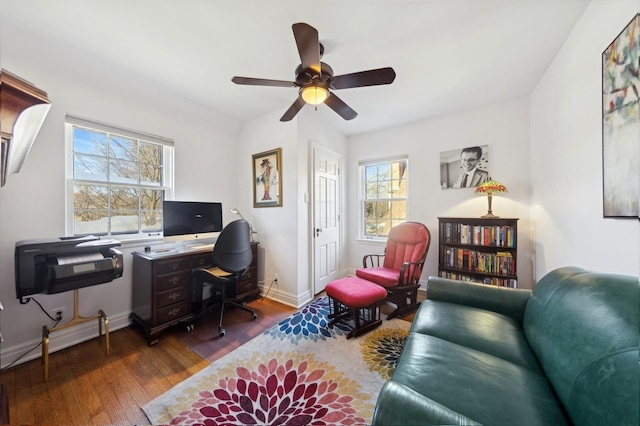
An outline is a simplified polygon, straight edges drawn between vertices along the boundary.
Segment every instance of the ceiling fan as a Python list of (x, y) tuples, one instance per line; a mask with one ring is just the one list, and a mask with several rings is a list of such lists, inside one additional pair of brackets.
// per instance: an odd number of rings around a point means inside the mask
[(292, 27), (301, 62), (295, 70), (295, 81), (288, 81), (234, 76), (232, 80), (235, 84), (245, 85), (291, 87), (299, 87), (298, 97), (281, 118), (280, 121), (290, 121), (306, 103), (313, 105), (324, 103), (346, 120), (351, 120), (358, 114), (331, 91), (341, 89), (390, 84), (394, 81), (396, 75), (394, 70), (390, 67), (376, 69), (335, 76), (331, 67), (320, 60), (324, 51), (323, 45), (319, 42), (318, 31), (313, 27), (305, 23), (294, 23)]

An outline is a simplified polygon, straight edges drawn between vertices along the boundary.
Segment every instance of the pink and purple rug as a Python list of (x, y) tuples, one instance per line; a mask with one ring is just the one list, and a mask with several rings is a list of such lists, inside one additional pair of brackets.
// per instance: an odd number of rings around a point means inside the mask
[(346, 340), (347, 328), (340, 324), (330, 328), (328, 322), (329, 307), (327, 298), (320, 298), (309, 305), (220, 359), (142, 407), (151, 424), (238, 425), (349, 425), (370, 423), (378, 394), (382, 386), (392, 375), (410, 326), (409, 322), (397, 319), (386, 321), (378, 328), (360, 337)]

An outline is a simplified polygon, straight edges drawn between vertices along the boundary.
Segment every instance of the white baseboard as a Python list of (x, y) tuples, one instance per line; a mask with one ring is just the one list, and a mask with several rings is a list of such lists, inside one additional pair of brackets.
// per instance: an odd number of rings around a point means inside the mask
[[(55, 352), (98, 337), (98, 319), (54, 332), (49, 334), (49, 355)], [(0, 354), (2, 361), (1, 368), (4, 368), (15, 361), (15, 366), (31, 360), (41, 357), (42, 353), (41, 343), (41, 339), (21, 343), (23, 344), (8, 347), (3, 347)], [(129, 312), (108, 316), (109, 333), (130, 326)], [(25, 352), (27, 354), (18, 360)]]
[(305, 305), (313, 299), (313, 297), (309, 291), (306, 291), (300, 295), (296, 295), (276, 289), (271, 288), (271, 290), (267, 292), (267, 288), (259, 285), (261, 289), (261, 295), (269, 299), (297, 309)]

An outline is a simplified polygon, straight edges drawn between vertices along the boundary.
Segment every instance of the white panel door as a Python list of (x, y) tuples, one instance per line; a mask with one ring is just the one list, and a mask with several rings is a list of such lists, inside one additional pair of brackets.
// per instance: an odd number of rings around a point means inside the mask
[(328, 283), (338, 278), (340, 251), (340, 164), (341, 157), (336, 153), (325, 148), (316, 146), (313, 150), (314, 170), (314, 229), (314, 294), (321, 293)]

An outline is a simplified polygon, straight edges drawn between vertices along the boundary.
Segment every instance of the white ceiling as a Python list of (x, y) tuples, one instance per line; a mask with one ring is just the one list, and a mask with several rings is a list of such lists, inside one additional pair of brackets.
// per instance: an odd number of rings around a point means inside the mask
[(293, 81), (295, 68), (300, 62), (291, 27), (294, 22), (305, 22), (317, 28), (325, 50), (323, 61), (329, 64), (337, 75), (389, 66), (395, 69), (397, 76), (392, 85), (339, 90), (335, 93), (359, 114), (354, 120), (345, 121), (322, 104), (318, 113), (347, 135), (351, 135), (413, 121), (418, 119), (528, 94), (543, 74), (586, 7), (588, 0), (177, 0), (0, 0), (0, 20), (71, 48), (77, 54), (88, 52), (111, 66), (122, 66), (143, 84), (161, 85), (166, 93), (179, 94), (244, 122), (273, 111), (284, 112), (297, 97), (296, 88), (241, 86), (231, 83), (233, 75)]

